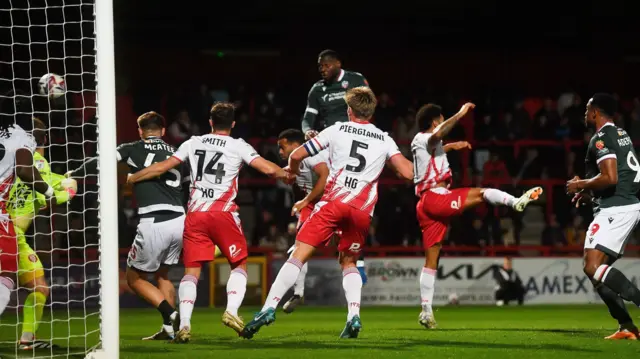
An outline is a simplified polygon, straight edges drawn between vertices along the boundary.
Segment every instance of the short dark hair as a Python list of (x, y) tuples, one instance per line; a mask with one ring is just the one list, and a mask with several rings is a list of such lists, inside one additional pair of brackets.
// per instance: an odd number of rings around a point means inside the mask
[(432, 103), (428, 103), (430, 104), (423, 105), (418, 111), (416, 115), (416, 120), (418, 123), (419, 129), (422, 131), (428, 130), (432, 125), (434, 120), (439, 118), (442, 114), (442, 107)]
[(33, 116), (32, 120), (33, 124), (33, 131), (32, 133), (35, 139), (38, 146), (43, 146), (46, 144), (47, 128), (44, 122), (38, 118)]
[(330, 49), (326, 49), (322, 51), (321, 51), (319, 55), (317, 56), (320, 58), (329, 58), (334, 59), (340, 61), (340, 57), (338, 53), (335, 51)]
[(154, 111), (149, 112), (145, 113), (138, 117), (137, 121), (139, 128), (145, 131), (149, 130), (153, 131), (158, 130), (165, 128), (165, 120), (163, 116), (159, 114)]
[(235, 120), (235, 108), (232, 103), (224, 102), (218, 102), (211, 107), (210, 114), (210, 118), (212, 122), (215, 129), (219, 129), (226, 130), (231, 129), (232, 125)]
[(299, 130), (295, 129), (286, 129), (279, 134), (278, 139), (278, 140), (285, 139), (289, 142), (292, 143), (296, 143), (303, 144), (305, 141), (305, 136), (303, 132)]
[(606, 93), (597, 93), (592, 96), (591, 106), (596, 108), (600, 110), (600, 111), (604, 116), (609, 118), (613, 118), (617, 110), (617, 101), (614, 96)]

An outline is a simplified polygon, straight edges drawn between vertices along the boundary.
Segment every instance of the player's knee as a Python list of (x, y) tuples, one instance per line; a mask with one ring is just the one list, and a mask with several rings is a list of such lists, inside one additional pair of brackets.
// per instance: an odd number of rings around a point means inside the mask
[(231, 264), (231, 270), (233, 270), (237, 268), (240, 268), (246, 271), (247, 263), (247, 259), (246, 257), (236, 262)]
[(587, 260), (585, 260), (583, 267), (583, 271), (588, 278), (595, 280), (595, 282), (598, 282), (598, 279), (596, 277), (596, 273), (598, 269), (600, 266), (600, 264), (593, 261)]
[(48, 286), (44, 285), (37, 285), (35, 289), (35, 291), (40, 293), (47, 297), (49, 296), (50, 290)]
[(602, 283), (606, 277), (608, 273), (612, 267), (608, 265), (604, 264), (594, 264), (589, 266), (585, 265), (584, 271), (587, 276), (592, 279), (592, 282), (597, 285), (598, 283)]

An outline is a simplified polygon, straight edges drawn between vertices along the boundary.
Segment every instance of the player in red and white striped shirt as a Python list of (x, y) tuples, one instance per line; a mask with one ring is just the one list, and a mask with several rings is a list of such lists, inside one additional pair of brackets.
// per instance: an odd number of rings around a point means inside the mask
[(356, 267), (356, 261), (361, 251), (368, 233), (372, 214), (377, 200), (377, 187), (378, 179), (385, 165), (389, 164), (400, 176), (408, 180), (413, 178), (413, 165), (400, 153), (394, 140), (369, 122), (375, 110), (377, 102), (374, 93), (367, 87), (357, 87), (347, 91), (345, 97), (348, 107), (349, 122), (337, 123), (326, 129), (293, 152), (289, 158), (289, 168), (294, 173), (298, 173), (301, 162), (307, 157), (316, 155), (325, 149), (329, 154), (329, 179), (325, 187), (324, 195), (316, 205), (312, 214), (299, 231), (294, 252), (281, 269), (272, 286), (262, 310), (245, 328), (241, 335), (250, 339), (262, 326), (275, 322), (275, 310), (284, 295), (294, 284), (303, 266), (317, 247), (325, 244), (336, 230), (341, 230), (342, 234), (338, 246), (343, 274), (343, 285), (348, 306), (347, 324), (340, 336), (344, 338), (356, 338), (361, 328), (359, 313), (362, 283), (362, 278)]
[(201, 271), (201, 265), (214, 259), (215, 246), (219, 247), (231, 265), (231, 272), (227, 285), (227, 308), (223, 316), (223, 323), (239, 333), (245, 327), (237, 312), (246, 292), (247, 275), (246, 270), (247, 246), (234, 200), (238, 191), (237, 186), (238, 177), (241, 167), (246, 164), (269, 176), (289, 181), (293, 180), (293, 176), (275, 164), (261, 157), (253, 147), (242, 140), (230, 137), (231, 130), (234, 126), (234, 106), (228, 103), (217, 103), (212, 108), (210, 114), (211, 133), (203, 136), (195, 136), (181, 145), (172, 157), (162, 162), (157, 163), (129, 177), (128, 182), (135, 183), (161, 175), (185, 161), (190, 163), (191, 177), (190, 198), (185, 223), (183, 251), (185, 274), (179, 287), (180, 309), (180, 329), (173, 341), (187, 343), (190, 339), (190, 320), (196, 298), (196, 287)]
[(414, 159), (414, 182), (417, 195), (420, 199), (417, 205), (417, 216), (422, 232), (426, 260), (420, 279), (420, 286), (422, 309), (418, 321), (427, 328), (435, 328), (436, 324), (432, 309), (435, 278), (440, 250), (451, 217), (461, 214), (465, 210), (484, 202), (494, 205), (503, 205), (511, 207), (517, 211), (523, 211), (529, 202), (538, 198), (542, 192), (542, 187), (534, 187), (518, 198), (497, 189), (477, 188), (469, 188), (449, 189), (452, 177), (446, 153), (451, 150), (458, 150), (471, 147), (468, 142), (459, 142), (443, 145), (442, 140), (468, 111), (476, 106), (471, 103), (465, 103), (457, 114), (445, 121), (440, 106), (430, 104), (422, 106), (415, 117), (422, 132), (414, 137), (411, 146)]

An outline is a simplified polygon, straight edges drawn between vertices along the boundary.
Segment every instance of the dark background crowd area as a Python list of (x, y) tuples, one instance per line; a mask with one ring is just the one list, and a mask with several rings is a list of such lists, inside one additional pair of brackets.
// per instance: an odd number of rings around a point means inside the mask
[[(544, 201), (553, 201), (552, 212), (542, 203), (546, 226), (537, 238), (529, 238), (528, 244), (560, 245), (581, 245), (591, 216), (589, 208), (574, 209), (560, 184), (573, 176), (583, 174), (586, 145), (594, 131), (584, 126), (584, 114), (589, 95), (570, 90), (543, 97), (513, 96), (518, 91), (490, 92), (462, 98), (434, 93), (415, 96), (387, 92), (371, 85), (378, 95), (379, 105), (373, 120), (376, 125), (391, 134), (407, 157), (411, 159), (410, 142), (419, 130), (415, 121), (415, 113), (422, 104), (432, 102), (441, 103), (447, 116), (454, 114), (463, 102), (469, 100), (477, 104), (474, 114), (465, 118), (449, 137), (450, 141), (461, 140), (470, 141), (475, 148), (470, 153), (448, 153), (457, 186), (470, 185), (498, 187), (518, 196), (526, 186), (521, 183), (556, 182), (551, 195), (545, 196)], [(254, 145), (263, 156), (277, 163), (282, 163), (277, 154), (275, 139), (281, 130), (300, 127), (300, 119), (305, 106), (305, 100), (292, 101), (286, 92), (268, 88), (263, 92), (251, 92), (243, 86), (213, 86), (202, 84), (198, 87), (181, 89), (155, 100), (159, 103), (146, 109), (159, 108), (168, 118), (167, 141), (177, 145), (193, 135), (199, 135), (211, 130), (207, 118), (208, 110), (217, 100), (234, 102), (237, 109), (237, 123), (231, 135), (244, 138)], [(380, 198), (369, 239), (371, 245), (420, 245), (420, 232), (415, 219), (415, 197), (412, 185), (397, 181), (390, 172), (385, 172), (379, 188)], [(288, 187), (281, 185), (265, 186), (262, 176), (247, 168), (240, 176), (245, 190), (254, 192), (256, 225), (247, 235), (253, 246), (274, 246), (284, 251), (294, 238), (289, 225), (296, 220), (288, 215), (292, 201)], [(482, 206), (456, 219), (447, 241), (454, 245), (509, 245), (521, 243), (521, 232), (526, 220), (506, 209)], [(615, 118), (616, 124), (626, 129), (634, 140), (640, 140), (640, 99), (636, 97), (619, 98), (620, 106)], [(146, 106), (135, 103), (151, 100), (143, 92), (132, 97), (133, 108)], [(467, 167), (461, 157), (467, 157)]]

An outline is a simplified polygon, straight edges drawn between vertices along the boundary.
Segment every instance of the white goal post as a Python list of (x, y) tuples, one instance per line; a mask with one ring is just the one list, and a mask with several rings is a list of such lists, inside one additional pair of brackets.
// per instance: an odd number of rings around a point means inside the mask
[(117, 359), (119, 355), (119, 274), (118, 267), (119, 259), (118, 236), (118, 201), (116, 141), (115, 63), (113, 13), (113, 0), (96, 0), (95, 11), (97, 82), (98, 126), (99, 185), (100, 249), (100, 277), (101, 285), (100, 302), (101, 320), (100, 325), (101, 347), (97, 353), (88, 355), (88, 358), (99, 359)]
[[(97, 157), (98, 171), (77, 175), (78, 191), (74, 198), (52, 210), (40, 207), (25, 235), (18, 235), (34, 250), (28, 259), (35, 264), (38, 257), (43, 264), (46, 293), (32, 289), (37, 277), (42, 278), (37, 269), (20, 269), (15, 278), (16, 285), (9, 304), (0, 317), (0, 358), (70, 358), (119, 359), (119, 311), (120, 281), (118, 227), (118, 205), (113, 0), (2, 0), (0, 4), (0, 116), (4, 119), (14, 117), (14, 122), (30, 132), (40, 118), (45, 125), (47, 133), (46, 144), (39, 143), (41, 154), (49, 163), (51, 172), (60, 175), (76, 169), (88, 159)], [(33, 333), (25, 328), (27, 310), (31, 313), (43, 313), (41, 319), (32, 321)], [(55, 344), (56, 348), (36, 347), (34, 340)], [(44, 76), (59, 83), (42, 85), (38, 82)], [(5, 205), (20, 208), (19, 200), (7, 200)], [(35, 338), (23, 340), (26, 331)], [(26, 342), (32, 345), (27, 349), (19, 347)], [(22, 275), (28, 270), (32, 277)]]

